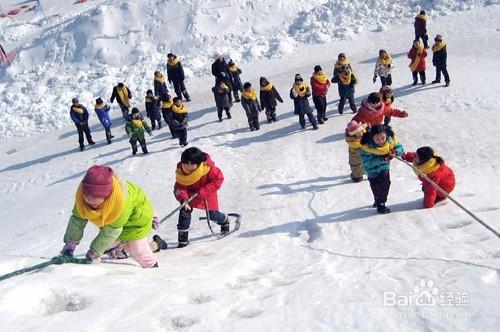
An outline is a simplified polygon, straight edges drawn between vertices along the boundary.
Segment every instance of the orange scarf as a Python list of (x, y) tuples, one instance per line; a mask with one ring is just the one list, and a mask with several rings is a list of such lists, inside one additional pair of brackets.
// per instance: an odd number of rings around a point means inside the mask
[(107, 197), (100, 208), (96, 209), (91, 208), (85, 201), (83, 197), (83, 188), (81, 182), (76, 193), (76, 199), (75, 203), (77, 212), (81, 218), (86, 219), (90, 221), (97, 226), (101, 228), (113, 223), (121, 214), (125, 205), (125, 195), (120, 184), (118, 179), (113, 175), (113, 189), (111, 195)]
[(298, 97), (302, 97), (306, 96), (308, 87), (306, 83), (302, 82), (303, 83), (295, 83), (293, 84), (293, 88), (296, 92), (298, 96)]
[(413, 72), (416, 71), (421, 60), (421, 56), (424, 51), (424, 48), (422, 44), (420, 43), (419, 43), (416, 54), (415, 58), (413, 59), (412, 60), (409, 66), (411, 71)]
[(176, 181), (180, 184), (184, 186), (188, 186), (192, 185), (197, 182), (211, 170), (211, 167), (206, 164), (207, 163), (202, 163), (197, 169), (190, 173), (181, 165), (181, 167), (176, 169)]

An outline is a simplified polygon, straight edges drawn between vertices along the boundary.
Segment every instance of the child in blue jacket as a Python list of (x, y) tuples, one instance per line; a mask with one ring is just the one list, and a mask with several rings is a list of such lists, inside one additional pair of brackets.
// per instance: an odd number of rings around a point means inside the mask
[(99, 119), (105, 130), (106, 135), (106, 139), (109, 145), (110, 144), (112, 143), (112, 138), (114, 137), (111, 133), (110, 129), (112, 125), (112, 123), (109, 114), (110, 109), (111, 109), (109, 105), (107, 105), (100, 97), (98, 98), (97, 98), (95, 102), (96, 102), (94, 109)]
[(369, 131), (364, 134), (361, 140), (361, 155), (362, 163), (367, 175), (374, 198), (374, 207), (376, 207), (378, 213), (385, 214), (390, 213), (390, 209), (385, 206), (391, 182), (390, 179), (390, 161), (394, 155), (401, 156), (403, 152), (403, 148), (392, 130), (389, 126), (381, 125), (376, 125), (371, 127)]

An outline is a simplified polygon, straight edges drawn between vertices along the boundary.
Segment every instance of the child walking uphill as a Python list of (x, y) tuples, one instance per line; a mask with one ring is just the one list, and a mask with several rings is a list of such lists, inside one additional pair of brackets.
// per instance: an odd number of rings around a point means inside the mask
[[(398, 113), (404, 117), (405, 113), (407, 117), (407, 112), (394, 108), (392, 106), (394, 102), (394, 93), (392, 89), (388, 86), (383, 86), (379, 91), (382, 103), (385, 105), (385, 112), (388, 114), (393, 114)], [(391, 119), (391, 115), (386, 115), (384, 118), (384, 125), (388, 125), (390, 123)]]
[(99, 228), (99, 232), (90, 245), (86, 258), (93, 263), (100, 263), (100, 257), (105, 253), (114, 258), (127, 258), (126, 250), (143, 268), (159, 267), (157, 261), (151, 250), (146, 238), (151, 231), (154, 214), (153, 208), (148, 198), (141, 188), (130, 182), (123, 182), (116, 176), (110, 167), (95, 165), (88, 169), (76, 192), (76, 200), (64, 236), (64, 245), (61, 255), (68, 257), (73, 257), (73, 253), (83, 236), (88, 220)]
[(219, 122), (222, 122), (223, 111), (225, 111), (228, 119), (232, 119), (231, 118), (230, 108), (233, 107), (228, 95), (229, 91), (229, 87), (225, 83), (223, 79), (217, 77), (216, 81), (216, 85), (212, 88), (212, 92), (213, 92), (216, 105)]
[[(447, 166), (444, 160), (430, 147), (426, 146), (418, 148), (416, 152), (407, 152), (403, 153), (402, 158), (408, 162), (412, 162), (414, 166), (440, 187), (447, 193), (451, 193), (455, 186), (455, 177), (452, 169)], [(423, 203), (425, 208), (432, 208), (437, 203), (446, 199), (446, 196), (441, 193), (422, 176), (420, 172), (414, 171), (422, 183), (422, 189), (424, 193), (424, 199)]]
[(442, 36), (439, 34), (434, 39), (435, 43), (432, 47), (433, 57), (432, 62), (436, 69), (436, 77), (434, 81), (432, 81), (433, 84), (441, 82), (441, 73), (443, 73), (445, 81), (445, 85), (447, 88), (450, 84), (450, 78), (447, 69), (447, 57), (446, 44), (444, 41)]
[(171, 108), (173, 104), (173, 100), (169, 94), (168, 93), (164, 95), (163, 95), (161, 99), (161, 112), (164, 120), (167, 125), (168, 126), (172, 136), (172, 138), (176, 138), (176, 135), (171, 125), (170, 124), (171, 112), (172, 112)]
[(405, 118), (409, 115), (406, 111), (402, 111), (398, 109), (394, 109), (387, 107), (385, 103), (382, 102), (380, 94), (376, 92), (368, 94), (368, 97), (363, 100), (357, 114), (351, 119), (359, 122), (363, 122), (370, 126), (379, 125), (384, 123), (384, 118), (388, 116), (392, 116), (401, 118)]
[(339, 53), (338, 55), (338, 59), (335, 64), (334, 66), (334, 70), (331, 82), (333, 83), (337, 83), (339, 79), (338, 76), (343, 67), (347, 65), (351, 71), (352, 73), (352, 67), (348, 59), (345, 54), (346, 53)]
[(425, 72), (426, 68), (426, 61), (425, 59), (427, 55), (426, 51), (420, 42), (416, 40), (414, 41), (411, 49), (407, 55), (411, 62), (409, 66), (412, 73), (413, 81), (414, 86), (418, 84), (418, 76), (420, 76), (420, 80), (423, 86), (426, 82), (426, 76)]
[(174, 130), (175, 134), (179, 139), (179, 145), (184, 147), (184, 146), (188, 145), (187, 139), (187, 135), (188, 115), (187, 108), (179, 97), (175, 97), (173, 100), (172, 111), (170, 114), (171, 118), (169, 120), (173, 130)]
[(337, 78), (339, 96), (340, 98), (338, 106), (338, 113), (343, 114), (346, 99), (348, 100), (350, 108), (353, 113), (357, 112), (354, 96), (355, 90), (355, 86), (357, 83), (357, 79), (348, 65), (343, 65), (339, 71)]
[(306, 114), (309, 120), (312, 125), (314, 130), (318, 130), (318, 127), (316, 119), (313, 115), (313, 111), (309, 103), (308, 97), (312, 96), (311, 95), (310, 88), (303, 80), (300, 74), (295, 74), (295, 82), (292, 87), (290, 91), (290, 98), (294, 100), (294, 114), (297, 114), (299, 117), (299, 122), (302, 129), (305, 129), (306, 125), (305, 118)]
[(348, 145), (349, 159), (349, 163), (351, 171), (350, 176), (353, 182), (361, 182), (363, 178), (364, 171), (363, 170), (361, 158), (361, 139), (363, 135), (366, 131), (366, 125), (362, 123), (361, 124), (353, 120), (348, 123), (345, 133), (345, 140)]
[(78, 98), (72, 98), (72, 105), (70, 108), (70, 116), (76, 127), (77, 128), (79, 144), (80, 151), (84, 151), (84, 133), (86, 138), (89, 145), (94, 145), (95, 143), (92, 138), (88, 124), (89, 114), (87, 110), (84, 106), (80, 104)]
[(128, 87), (124, 83), (120, 82), (113, 88), (112, 94), (110, 100), (111, 105), (114, 101), (116, 99), (122, 112), (122, 115), (125, 121), (129, 121), (129, 110), (131, 106), (130, 98), (132, 100), (132, 95)]
[(105, 130), (107, 143), (110, 144), (112, 143), (112, 138), (114, 137), (111, 133), (110, 129), (112, 124), (111, 121), (109, 114), (110, 108), (110, 106), (105, 103), (104, 102), (101, 98), (97, 98), (96, 103), (94, 109), (99, 119)]
[(199, 195), (186, 205), (180, 210), (177, 227), (178, 231), (178, 248), (183, 248), (189, 244), (189, 229), (191, 221), (192, 208), (205, 209), (205, 201), (209, 211), (209, 218), (221, 226), (221, 234), (226, 234), (229, 230), (229, 223), (225, 214), (219, 211), (217, 190), (219, 190), (223, 182), (224, 178), (221, 170), (217, 168), (208, 154), (195, 147), (185, 149), (181, 156), (181, 161), (177, 164), (176, 175), (176, 180), (174, 188), (174, 194), (177, 200), (181, 203), (186, 201), (195, 194)]
[(313, 102), (317, 111), (317, 120), (319, 124), (323, 124), (324, 122), (328, 120), (326, 116), (327, 100), (326, 98), (330, 84), (329, 78), (327, 76), (322, 70), (321, 65), (317, 65), (314, 67), (314, 71), (310, 80), (310, 82), (312, 89)]
[(242, 84), (240, 76), (242, 72), (242, 70), (234, 63), (232, 59), (230, 59), (228, 63), (228, 68), (231, 75), (231, 81), (233, 93), (235, 101), (236, 102), (240, 102), (240, 98), (238, 94), (242, 89)]
[(283, 104), (283, 100), (274, 85), (268, 81), (266, 77), (260, 77), (259, 84), (260, 82), (260, 99), (262, 110), (265, 110), (266, 116), (268, 123), (275, 122), (277, 121), (276, 115), (276, 111), (277, 101)]
[(156, 130), (156, 125), (158, 126), (158, 130), (162, 128), (161, 119), (160, 106), (157, 98), (153, 95), (153, 91), (148, 89), (145, 98), (145, 105), (147, 117), (149, 118), (151, 122), (151, 126), (152, 130)]
[(403, 148), (397, 139), (394, 133), (390, 127), (382, 125), (377, 125), (370, 128), (368, 132), (364, 134), (361, 140), (361, 146), (362, 150), (361, 155), (362, 163), (367, 175), (374, 198), (374, 202), (373, 206), (377, 208), (377, 213), (384, 214), (390, 213), (390, 209), (385, 206), (391, 183), (390, 178), (390, 161), (394, 155), (401, 156), (403, 152)]
[(176, 95), (180, 98), (184, 97), (187, 102), (192, 101), (187, 90), (184, 82), (185, 76), (182, 64), (179, 60), (177, 56), (171, 53), (167, 55), (168, 60), (167, 65), (167, 74), (169, 82), (173, 84)]
[(392, 58), (390, 54), (386, 50), (382, 49), (379, 52), (379, 56), (376, 63), (374, 72), (373, 83), (376, 83), (377, 75), (380, 77), (381, 85), (384, 86), (388, 86), (392, 85), (392, 78), (391, 71), (394, 66)]
[(258, 118), (261, 111), (261, 108), (255, 89), (252, 88), (251, 83), (246, 82), (243, 89), (241, 103), (246, 113), (249, 125), (251, 131), (258, 130), (260, 129), (259, 120)]
[(423, 44), (426, 50), (429, 48), (428, 43), (428, 38), (427, 27), (426, 27), (428, 16), (427, 16), (425, 11), (421, 10), (419, 14), (415, 17), (414, 25), (415, 31), (415, 40), (419, 41), (419, 38), (422, 38)]
[(151, 130), (147, 124), (146, 121), (142, 120), (140, 112), (137, 108), (133, 108), (131, 115), (131, 121), (126, 124), (125, 127), (126, 132), (130, 139), (129, 141), (132, 147), (132, 153), (134, 156), (137, 152), (137, 143), (138, 141), (144, 154), (148, 154), (148, 151), (145, 138), (145, 132), (152, 136)]

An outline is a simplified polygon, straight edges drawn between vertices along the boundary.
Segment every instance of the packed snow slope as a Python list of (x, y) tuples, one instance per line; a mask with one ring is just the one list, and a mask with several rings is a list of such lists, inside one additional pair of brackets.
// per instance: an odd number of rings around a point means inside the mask
[(26, 136), (62, 127), (71, 123), (62, 104), (77, 94), (82, 98), (93, 99), (97, 96), (110, 97), (112, 85), (124, 80), (139, 94), (149, 87), (151, 73), (158, 69), (166, 71), (165, 55), (170, 52), (178, 54), (190, 79), (206, 74), (216, 53), (223, 53), (241, 63), (250, 65), (253, 59), (281, 58), (293, 54), (302, 43), (323, 43), (335, 40), (349, 40), (366, 30), (383, 31), (388, 24), (411, 24), (413, 18), (420, 8), (425, 8), (431, 17), (437, 17), (472, 8), (498, 3), (498, 0), (450, 0), (432, 1), (396, 0), (392, 1), (288, 0), (263, 1), (243, 0), (139, 0), (135, 1), (99, 0), (78, 3), (71, 1), (41, 0), (41, 10), (30, 10), (35, 1), (4, 0), (1, 7), (5, 13), (18, 10), (17, 14), (0, 19), (0, 42), (7, 51), (19, 51), (16, 60), (8, 67), (0, 68), (0, 140), (15, 136)]
[[(296, 72), (308, 78), (315, 64), (321, 64), (330, 75), (337, 53), (346, 51), (361, 82), (356, 87), (356, 102), (380, 86), (371, 82), (377, 51), (385, 47), (394, 57), (393, 85), (397, 106), (410, 112), (408, 119), (392, 119), (393, 127), (407, 151), (427, 144), (435, 148), (455, 172), (458, 181), (453, 196), (491, 226), (500, 230), (499, 177), (500, 153), (495, 144), (500, 138), (500, 121), (498, 115), (500, 55), (500, 6), (493, 5), (444, 16), (430, 15), (429, 28), (431, 36), (442, 32), (447, 42), (451, 88), (435, 85), (412, 87), (407, 55), (414, 34), (410, 19), (399, 25), (387, 24), (384, 31), (371, 28), (348, 39), (315, 44), (295, 44), (293, 52), (280, 58), (249, 58), (241, 63), (242, 79), (257, 85), (260, 75), (268, 76), (286, 101), (278, 106), (278, 123), (263, 123), (259, 132), (250, 132), (241, 105), (233, 106), (233, 119), (218, 123), (210, 89), (214, 79), (201, 73), (187, 83), (194, 101), (188, 104), (191, 116), (188, 137), (191, 146), (197, 146), (208, 152), (224, 173), (225, 181), (220, 191), (221, 210), (241, 213), (244, 217), (240, 231), (220, 241), (210, 237), (206, 222), (196, 220), (203, 212), (194, 212), (189, 247), (159, 252), (159, 269), (141, 269), (130, 259), (99, 264), (55, 266), (0, 282), (0, 318), (2, 331), (55, 331), (63, 326), (75, 331), (497, 331), (500, 324), (500, 240), (449, 201), (433, 209), (422, 209), (421, 187), (412, 170), (395, 159), (392, 163), (391, 176), (392, 184), (388, 204), (393, 213), (378, 216), (372, 207), (372, 196), (368, 182), (350, 183), (347, 150), (342, 134), (351, 114), (337, 115), (337, 87), (329, 89), (328, 121), (317, 130), (300, 130), (288, 93)], [(0, 144), (0, 201), (0, 275), (45, 261), (62, 249), (62, 238), (72, 207), (76, 188), (89, 165), (107, 164), (124, 178), (141, 185), (162, 217), (179, 205), (172, 196), (175, 166), (182, 151), (164, 127), (147, 140), (151, 154), (132, 156), (116, 105), (113, 111), (115, 141), (107, 146), (102, 128), (92, 114), (91, 125), (96, 145), (79, 153), (75, 129), (71, 124), (55, 128), (59, 120), (68, 117), (68, 99), (76, 94), (89, 107), (99, 90), (109, 93), (113, 82), (126, 78), (140, 105), (145, 89), (152, 86), (152, 71), (165, 63), (158, 61), (145, 66), (98, 65), (107, 73), (101, 78), (92, 76), (95, 69), (77, 63), (61, 61), (61, 65), (39, 65), (39, 73), (11, 74), (24, 64), (21, 51), (19, 63), (4, 71), (8, 77), (2, 84), (2, 98), (15, 98), (17, 108), (7, 107), (8, 114), (25, 111), (21, 105), (32, 98), (28, 90), (15, 91), (14, 84), (29, 86), (35, 96), (44, 88), (45, 96), (37, 105), (49, 104), (50, 108), (31, 109), (32, 117), (44, 112), (55, 120), (44, 135), (4, 139)], [(95, 9), (94, 4), (114, 9), (115, 3), (94, 1), (80, 5), (90, 11), (67, 13), (69, 22), (84, 22), (84, 16), (108, 9)], [(176, 216), (165, 223), (160, 232), (173, 248), (176, 244)], [(76, 254), (84, 255), (97, 230), (90, 224)], [(51, 28), (38, 28), (42, 39), (49, 38)], [(434, 79), (429, 57), (428, 81)], [(60, 82), (51, 88), (44, 84), (49, 81)], [(426, 306), (416, 300), (427, 298)], [(213, 60), (201, 57), (205, 65)]]

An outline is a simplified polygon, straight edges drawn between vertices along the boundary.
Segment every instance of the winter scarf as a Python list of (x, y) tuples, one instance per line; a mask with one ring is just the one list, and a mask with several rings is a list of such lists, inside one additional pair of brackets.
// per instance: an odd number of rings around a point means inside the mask
[(184, 186), (188, 186), (192, 185), (197, 182), (211, 170), (211, 167), (205, 163), (202, 163), (197, 169), (190, 173), (186, 170), (184, 168), (181, 163), (181, 167), (176, 169), (176, 182)]
[(413, 72), (417, 70), (419, 64), (421, 59), (420, 55), (424, 52), (424, 48), (422, 44), (420, 42), (414, 60), (413, 58), (409, 66), (411, 71)]
[(382, 156), (390, 154), (390, 151), (393, 150), (396, 145), (397, 145), (398, 141), (397, 137), (392, 137), (388, 136), (386, 141), (382, 146), (372, 147), (371, 147), (367, 144), (362, 145), (361, 148), (366, 152), (377, 155)]
[(377, 64), (381, 64), (386, 65), (390, 64), (392, 62), (392, 58), (390, 54), (388, 53), (387, 52), (387, 57), (383, 58), (379, 57), (377, 60)]
[(176, 106), (174, 103), (171, 107), (172, 111), (175, 113), (179, 114), (183, 114), (187, 113), (187, 107), (183, 104), (180, 105), (182, 106)]
[(344, 65), (350, 65), (350, 63), (347, 57), (342, 61), (338, 60), (337, 60), (335, 64), (335, 69), (339, 69)]
[(106, 198), (101, 208), (97, 209), (91, 208), (85, 201), (83, 197), (83, 188), (81, 183), (79, 186), (76, 193), (76, 200), (75, 204), (78, 213), (83, 219), (87, 219), (97, 226), (101, 228), (114, 222), (121, 214), (125, 205), (125, 197), (118, 179), (113, 175), (113, 189), (111, 195)]
[(171, 61), (169, 58), (168, 63), (169, 65), (173, 66), (177, 65), (177, 64), (179, 61), (180, 60), (176, 57), (174, 57)]
[(159, 76), (161, 77), (156, 77), (155, 76), (154, 81), (158, 82), (162, 84), (165, 83), (165, 77), (162, 75)]
[(151, 96), (146, 96), (145, 98), (145, 102), (148, 103), (156, 102), (155, 101), (155, 97)]
[(227, 91), (228, 89), (227, 85), (225, 83), (221, 83), (218, 87), (218, 91), (222, 93), (223, 92)]
[(134, 126), (138, 128), (143, 128), (143, 124), (142, 120), (138, 119), (136, 119), (132, 120), (133, 127)]
[(255, 89), (250, 89), (249, 91), (247, 90), (243, 90), (242, 95), (242, 97), (248, 100), (252, 100), (252, 101), (257, 99), (257, 97)]
[(366, 114), (371, 118), (376, 117), (384, 113), (384, 108), (381, 103), (381, 105), (379, 109), (375, 108), (369, 103), (367, 99), (364, 99), (362, 102), (362, 107), (366, 109)]
[[(413, 165), (421, 172), (419, 172), (415, 170), (414, 171), (417, 176), (420, 176), (422, 172), (423, 173), (427, 175), (436, 171), (440, 166), (440, 165), (435, 158), (432, 158), (420, 165), (416, 164), (415, 159), (413, 163)], [(433, 156), (437, 156), (435, 153)]]
[(237, 72), (238, 68), (236, 64), (231, 65), (233, 66), (228, 66), (229, 69), (231, 73), (233, 73)]
[(104, 108), (106, 107), (106, 103), (102, 102), (104, 103), (96, 103), (95, 106), (95, 110), (99, 110)]
[(129, 101), (127, 88), (125, 86), (122, 88), (117, 88), (118, 96), (119, 94), (120, 99), (122, 102), (126, 107), (130, 107), (130, 103)]
[(72, 109), (73, 111), (79, 114), (83, 114), (84, 112), (84, 110), (83, 109), (79, 107), (73, 106)]
[(339, 78), (342, 84), (345, 85), (349, 85), (351, 82), (352, 77), (352, 73), (349, 69), (346, 74), (343, 72), (339, 73)]
[(306, 83), (302, 82), (303, 83), (294, 83), (292, 88), (295, 90), (298, 96), (298, 97), (302, 97), (306, 96), (308, 87)]
[(260, 90), (263, 91), (271, 91), (273, 87), (272, 83), (269, 82), (267, 85), (263, 86), (260, 87)]
[(321, 71), (317, 73), (313, 73), (313, 78), (318, 82), (322, 84), (326, 83), (329, 80), (327, 75), (322, 71)]
[(446, 46), (446, 43), (443, 41), (438, 41), (440, 42), (435, 42), (435, 43), (432, 47), (432, 52), (437, 52), (439, 51)]
[(167, 109), (172, 107), (173, 103), (174, 102), (170, 99), (169, 101), (162, 101), (162, 106), (160, 106), (164, 109)]
[(420, 14), (416, 16), (416, 18), (421, 19), (425, 21), (427, 21), (428, 17), (427, 15), (422, 15)]

